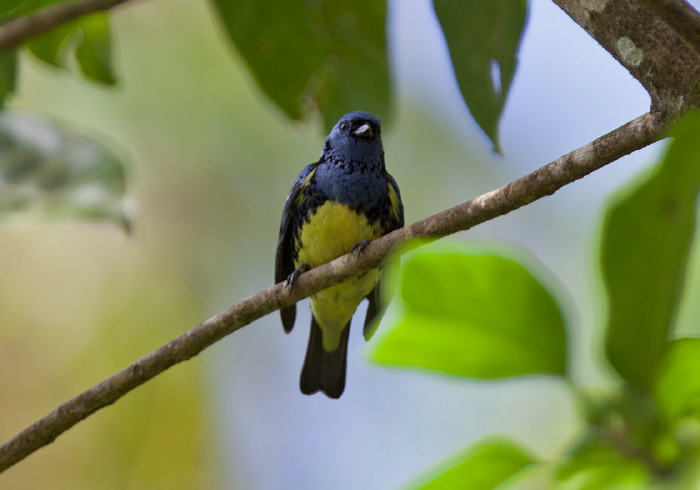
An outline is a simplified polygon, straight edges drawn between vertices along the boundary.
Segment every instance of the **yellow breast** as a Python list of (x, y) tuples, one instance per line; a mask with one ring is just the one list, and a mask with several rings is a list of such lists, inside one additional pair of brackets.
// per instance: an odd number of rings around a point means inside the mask
[(297, 259), (297, 268), (301, 261), (314, 267), (330, 261), (351, 251), (354, 245), (366, 239), (375, 239), (381, 236), (379, 221), (371, 225), (364, 215), (356, 213), (347, 206), (336, 201), (326, 201), (323, 205), (319, 206), (308, 221), (303, 224), (299, 234), (297, 245), (298, 254)]
[[(358, 214), (345, 205), (335, 201), (328, 201), (316, 209), (308, 222), (302, 226), (297, 243), (297, 267), (303, 262), (315, 267), (348, 253), (354, 245), (366, 239), (375, 239), (381, 236), (380, 223), (370, 224), (365, 216)], [(322, 331), (324, 349), (331, 352), (337, 348), (343, 328), (350, 320), (359, 304), (373, 289), (379, 278), (379, 270), (375, 269), (350, 280), (322, 291), (311, 298), (312, 311)]]

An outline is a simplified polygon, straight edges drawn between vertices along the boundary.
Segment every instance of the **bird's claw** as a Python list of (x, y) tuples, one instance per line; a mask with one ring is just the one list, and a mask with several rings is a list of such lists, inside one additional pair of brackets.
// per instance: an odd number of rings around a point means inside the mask
[(357, 258), (358, 258), (366, 248), (372, 240), (366, 239), (357, 243), (352, 247), (351, 251), (356, 259)]
[(292, 290), (296, 281), (301, 274), (310, 270), (311, 268), (309, 264), (305, 263), (301, 263), (298, 268), (291, 273), (287, 278), (285, 288), (290, 291)]

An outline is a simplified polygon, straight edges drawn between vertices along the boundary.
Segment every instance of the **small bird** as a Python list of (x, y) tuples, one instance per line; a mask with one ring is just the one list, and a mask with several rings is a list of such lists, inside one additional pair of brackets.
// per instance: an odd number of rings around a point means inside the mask
[[(327, 136), (319, 161), (304, 168), (295, 181), (284, 205), (276, 255), (275, 282), (287, 281), (288, 287), (293, 287), (294, 280), (301, 272), (323, 264), (352, 251), (359, 254), (370, 241), (403, 226), (403, 207), (397, 182), (386, 171), (379, 119), (371, 114), (359, 111), (347, 114), (340, 119)], [(339, 398), (344, 391), (350, 322), (355, 310), (365, 297), (369, 300), (363, 334), (367, 340), (373, 332), (372, 322), (381, 310), (379, 291), (380, 269), (375, 269), (313, 295), (310, 300), (312, 316), (309, 341), (300, 381), (301, 392), (310, 395), (320, 391), (332, 398)], [(292, 330), (296, 316), (296, 305), (280, 310), (284, 329), (288, 333)]]

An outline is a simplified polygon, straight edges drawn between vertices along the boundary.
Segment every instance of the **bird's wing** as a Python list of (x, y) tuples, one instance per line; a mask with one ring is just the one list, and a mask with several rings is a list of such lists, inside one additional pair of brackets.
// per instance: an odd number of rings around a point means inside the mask
[(390, 208), (391, 224), (390, 228), (384, 231), (385, 234), (404, 226), (404, 211), (399, 188), (395, 180), (392, 176), (387, 174), (388, 180), (388, 186), (389, 198), (391, 209)]
[[(315, 171), (318, 164), (314, 163), (304, 168), (295, 181), (285, 203), (282, 215), (275, 264), (275, 283), (286, 280), (295, 269), (294, 259), (295, 255), (294, 250), (295, 220), (301, 204), (302, 192), (308, 184)], [(292, 305), (280, 311), (285, 332), (289, 332), (293, 329), (296, 313), (296, 306)]]
[[(395, 179), (387, 173), (389, 206), (389, 217), (384, 234), (388, 233), (404, 226), (404, 212), (399, 189)], [(367, 297), (369, 302), (364, 323), (363, 334), (366, 340), (369, 340), (374, 333), (383, 313), (383, 307), (381, 295), (381, 279)]]

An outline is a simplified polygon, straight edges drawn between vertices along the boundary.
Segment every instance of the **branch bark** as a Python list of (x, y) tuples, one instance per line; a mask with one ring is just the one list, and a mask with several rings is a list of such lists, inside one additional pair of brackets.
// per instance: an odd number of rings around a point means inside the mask
[(96, 12), (109, 9), (132, 0), (84, 0), (48, 6), (31, 14), (16, 18), (0, 26), (0, 51), (6, 50), (15, 47), (32, 38), (50, 31), (58, 26)]
[(685, 40), (688, 45), (700, 56), (700, 13), (684, 0), (638, 0), (639, 3), (652, 12), (662, 20)]
[[(651, 10), (644, 8), (639, 0), (551, 0), (563, 10), (604, 48), (642, 84), (651, 97), (651, 111), (658, 116), (672, 118), (700, 106), (700, 56), (672, 26), (664, 22)], [(649, 0), (649, 2), (658, 2), (661, 0)]]
[(397, 247), (410, 239), (420, 237), (433, 238), (453, 234), (507, 213), (548, 195), (613, 161), (660, 139), (664, 128), (663, 121), (650, 114), (646, 114), (517, 180), (445, 211), (395, 231), (371, 243), (358, 259), (349, 254), (301, 275), (290, 292), (281, 283), (251, 296), (235, 304), (225, 311), (205, 321), (70, 400), (62, 404), (0, 447), (0, 473), (40, 448), (51, 443), (61, 434), (100, 409), (113, 403), (130, 391), (176, 364), (190, 359), (220, 339), (261, 317), (335, 284), (379, 266)]

